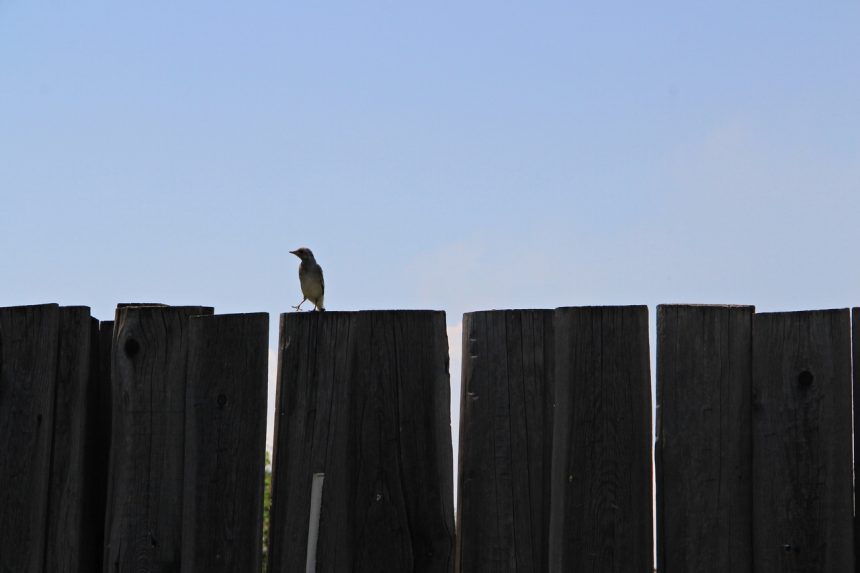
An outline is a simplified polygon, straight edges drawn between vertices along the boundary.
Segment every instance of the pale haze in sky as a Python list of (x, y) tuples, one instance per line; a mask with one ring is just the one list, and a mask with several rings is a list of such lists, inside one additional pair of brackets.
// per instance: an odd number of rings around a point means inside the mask
[(327, 309), (428, 308), (446, 310), (452, 354), (452, 394), (457, 405), (461, 316), (471, 310), (594, 304), (649, 304), (666, 302), (755, 304), (760, 311), (860, 306), (860, 5), (856, 2), (453, 2), (123, 2), (10, 0), (0, 3), (0, 306), (52, 302), (89, 305), (100, 319), (110, 319), (116, 302), (135, 301), (213, 305), (218, 312), (270, 312), (272, 356), (277, 345), (277, 315), (301, 300), (293, 248), (310, 246), (325, 270)]

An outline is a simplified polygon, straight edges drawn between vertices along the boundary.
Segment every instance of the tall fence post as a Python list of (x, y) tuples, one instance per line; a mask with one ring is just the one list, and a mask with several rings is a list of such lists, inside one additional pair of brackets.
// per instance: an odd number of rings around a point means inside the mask
[(268, 313), (191, 317), (189, 322), (184, 493), (182, 545), (182, 573), (259, 572), (261, 567), (264, 468), (265, 462), (268, 342)]
[(98, 503), (104, 491), (98, 489), (99, 481), (105, 469), (94, 446), (98, 436), (98, 390), (99, 376), (98, 347), (98, 321), (92, 318), (88, 307), (60, 307), (59, 312), (59, 334), (51, 472), (44, 571), (55, 571), (87, 573), (101, 569), (101, 556), (104, 516)]
[(523, 572), (546, 572), (550, 499), (549, 482), (552, 449), (553, 369), (553, 310), (509, 310), (466, 313), (463, 318), (462, 389), (458, 484), (457, 571), (495, 573), (509, 571)]
[(307, 555), (314, 475), (324, 474), (317, 480), (322, 487), (315, 561), (316, 571), (447, 572), (453, 569), (452, 455), (450, 433), (450, 397), (445, 319), (443, 312), (404, 311), (330, 312), (281, 314), (276, 430), (270, 536), (270, 573), (302, 572), (313, 560)]
[(104, 573), (143, 571), (158, 573), (177, 572), (180, 566), (181, 520), (183, 485), (186, 373), (189, 318), (194, 315), (213, 314), (209, 307), (126, 306), (117, 309), (112, 349), (112, 435), (105, 531)]
[(662, 573), (749, 573), (752, 569), (752, 447), (751, 424), (752, 328), (753, 306), (659, 305), (657, 313), (657, 440), (655, 446), (657, 496), (658, 570)]
[(59, 318), (58, 304), (0, 308), (0, 570), (19, 573), (41, 573), (44, 562), (56, 379)]
[(844, 310), (755, 314), (753, 324), (753, 482), (754, 572), (759, 573), (785, 573), (805, 571), (854, 571), (852, 522), (851, 337), (849, 311)]
[(604, 573), (647, 572), (653, 567), (651, 439), (651, 401), (647, 306), (562, 308), (555, 310), (555, 396), (549, 541), (549, 570), (558, 573), (566, 571), (600, 571)]

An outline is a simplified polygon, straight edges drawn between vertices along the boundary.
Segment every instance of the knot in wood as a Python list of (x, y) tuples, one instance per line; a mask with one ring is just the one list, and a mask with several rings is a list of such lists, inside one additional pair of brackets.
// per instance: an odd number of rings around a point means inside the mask
[(140, 348), (140, 344), (136, 339), (132, 338), (128, 338), (125, 343), (123, 348), (127, 356), (134, 357), (139, 352)]

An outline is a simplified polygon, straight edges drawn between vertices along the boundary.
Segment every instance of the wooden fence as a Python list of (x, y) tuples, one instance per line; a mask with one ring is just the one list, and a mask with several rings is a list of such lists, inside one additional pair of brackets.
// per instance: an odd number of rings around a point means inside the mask
[(856, 533), (853, 504), (852, 397), (858, 396), (860, 353), (860, 312), (849, 310), (761, 314), (745, 306), (660, 305), (657, 310), (656, 441), (652, 437), (651, 375), (647, 307), (593, 307), (475, 312), (464, 315), (457, 515), (455, 535), (448, 356), (444, 313), (426, 310), (281, 314), (272, 503), (267, 557), (261, 555), (268, 346), (268, 314), (215, 315), (212, 308), (136, 304), (119, 306), (114, 321), (98, 323), (86, 307), (33, 306), (0, 308), (0, 573), (118, 572), (320, 571), (419, 572), (649, 572), (655, 561), (661, 573), (855, 571)]

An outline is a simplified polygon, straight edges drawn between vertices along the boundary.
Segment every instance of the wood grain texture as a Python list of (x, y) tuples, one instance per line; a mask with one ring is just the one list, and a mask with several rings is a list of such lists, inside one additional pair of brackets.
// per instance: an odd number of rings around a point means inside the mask
[(189, 327), (186, 421), (185, 478), (182, 547), (182, 573), (211, 573), (261, 570), (263, 495), (265, 458), (268, 349), (268, 313), (191, 317)]
[(52, 440), (58, 339), (59, 313), (58, 304), (0, 308), (0, 558), (0, 573), (41, 573), (43, 567)]
[(316, 560), (317, 572), (451, 572), (453, 563), (452, 455), (450, 433), (450, 397), (445, 319), (442, 312), (404, 311), (328, 312), (322, 313), (292, 313), (282, 315), (279, 364), (270, 555), (270, 571), (282, 573), (305, 570), (313, 473), (325, 473)]
[(157, 573), (178, 572), (180, 567), (181, 521), (183, 484), (186, 374), (189, 317), (196, 315), (212, 314), (212, 309), (205, 307), (127, 307), (117, 308), (114, 330), (112, 365), (112, 434), (105, 536), (104, 573), (147, 572)]
[(555, 310), (555, 390), (556, 408), (554, 421), (549, 542), (549, 570), (554, 572), (629, 573), (650, 572), (653, 568), (650, 374), (647, 306), (562, 308)]
[(753, 306), (660, 305), (657, 312), (657, 441), (655, 445), (657, 481), (658, 570), (662, 573), (724, 573), (748, 573), (752, 571), (752, 447), (751, 424), (752, 326)]
[(100, 571), (103, 529), (103, 513), (99, 512), (98, 499), (105, 494), (98, 489), (102, 476), (96, 449), (98, 414), (98, 321), (91, 317), (89, 307), (60, 307), (59, 312), (59, 333), (51, 473), (44, 571), (70, 573)]
[(549, 477), (552, 450), (553, 368), (553, 310), (510, 310), (466, 313), (463, 322), (462, 386), (458, 486), (457, 572), (541, 572), (547, 569), (549, 510)]
[(853, 571), (851, 411), (851, 352), (849, 311), (845, 310), (755, 314), (753, 322), (753, 484), (754, 569), (756, 573), (787, 573), (817, 571), (838, 572)]

